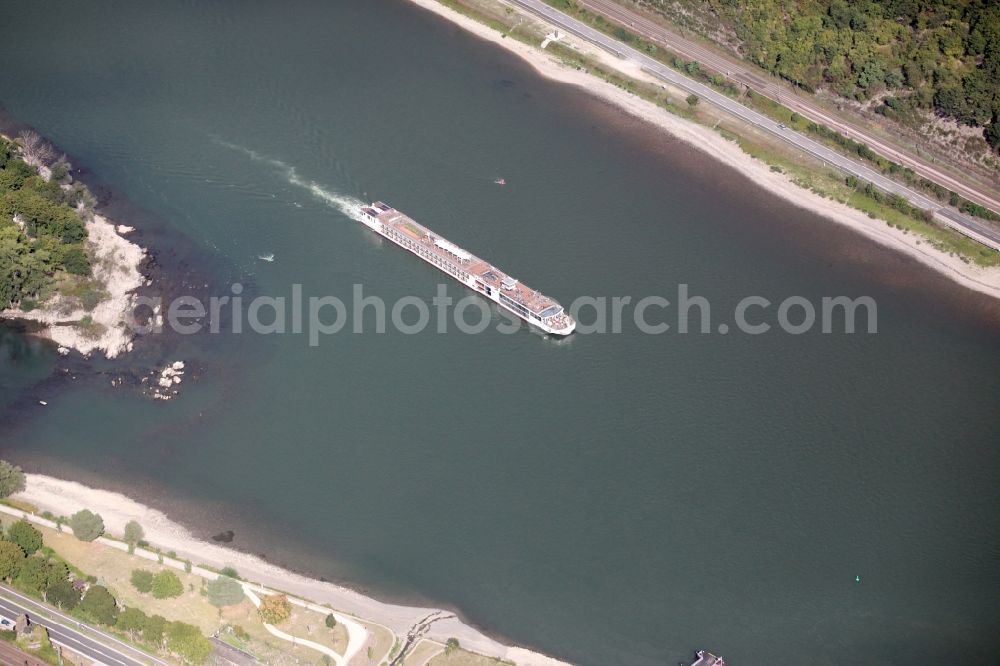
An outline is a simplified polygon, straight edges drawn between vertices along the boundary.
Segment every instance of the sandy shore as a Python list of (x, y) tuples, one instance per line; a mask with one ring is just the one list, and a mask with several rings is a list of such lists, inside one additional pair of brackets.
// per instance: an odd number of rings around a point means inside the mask
[[(647, 101), (585, 72), (569, 67), (547, 52), (514, 39), (503, 38), (500, 33), (433, 0), (410, 0), (416, 4), (452, 22), (466, 30), (517, 55), (532, 65), (537, 72), (550, 79), (578, 86), (704, 152), (726, 165), (736, 169), (762, 187), (799, 207), (820, 215), (852, 229), (883, 245), (904, 253), (968, 288), (1000, 299), (1000, 268), (986, 268), (967, 264), (957, 257), (933, 248), (927, 240), (913, 234), (907, 234), (844, 204), (826, 199), (793, 183), (786, 175), (771, 171), (768, 165), (753, 158), (712, 129), (674, 115)], [(561, 38), (563, 43), (592, 58), (635, 79), (660, 84), (635, 64), (618, 59), (580, 39), (570, 36)], [(540, 21), (534, 16), (515, 10), (527, 16), (528, 21)]]
[[(218, 569), (227, 566), (235, 567), (244, 579), (275, 589), (281, 590), (319, 604), (328, 604), (333, 608), (361, 619), (383, 625), (402, 637), (418, 622), (438, 609), (396, 605), (382, 602), (336, 584), (315, 580), (283, 569), (254, 556), (197, 539), (185, 528), (160, 511), (144, 505), (118, 493), (88, 487), (79, 483), (36, 474), (26, 474), (26, 491), (16, 495), (15, 499), (31, 503), (41, 511), (49, 511), (56, 515), (68, 516), (84, 508), (100, 514), (109, 533), (121, 535), (127, 522), (134, 519), (142, 525), (148, 542), (164, 551), (174, 551), (182, 558)], [(565, 666), (565, 663), (523, 648), (503, 645), (453, 616), (434, 624), (427, 637), (444, 643), (450, 637), (457, 637), (464, 648), (487, 655), (508, 659), (521, 666)]]
[[(35, 334), (52, 340), (65, 349), (74, 349), (85, 355), (100, 351), (110, 359), (131, 350), (133, 335), (125, 323), (125, 318), (132, 310), (134, 298), (133, 292), (144, 282), (139, 267), (145, 256), (145, 250), (123, 237), (113, 223), (100, 215), (94, 215), (86, 224), (89, 245), (92, 249), (93, 263), (93, 278), (104, 285), (108, 295), (90, 311), (83, 310), (64, 297), (56, 296), (29, 313), (11, 309), (0, 311), (0, 317), (33, 321), (47, 325)], [(89, 315), (94, 325), (88, 332), (73, 324)]]

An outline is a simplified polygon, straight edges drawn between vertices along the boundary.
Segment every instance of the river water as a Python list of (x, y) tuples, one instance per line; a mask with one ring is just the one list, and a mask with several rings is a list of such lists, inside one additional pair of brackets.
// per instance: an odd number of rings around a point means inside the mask
[[(237, 548), (391, 599), (445, 605), (494, 635), (583, 664), (665, 665), (706, 647), (737, 664), (991, 663), (997, 651), (1000, 468), (1000, 313), (996, 305), (833, 224), (778, 201), (736, 174), (574, 89), (545, 81), (513, 57), (400, 0), (326, 3), (8, 3), (0, 97), (9, 115), (51, 138), (88, 172), (169, 267), (182, 268), (224, 294), (237, 281), (252, 295), (350, 295), (354, 284), (386, 300), (432, 297), (443, 275), (363, 228), (344, 212), (356, 199), (383, 198), (445, 236), (567, 304), (579, 296), (676, 296), (681, 282), (711, 302), (713, 321), (728, 321), (741, 298), (871, 296), (878, 304), (878, 334), (681, 334), (645, 335), (626, 323), (621, 334), (576, 335), (561, 344), (525, 329), (515, 333), (330, 334), (312, 348), (306, 335), (204, 335), (146, 345), (125, 361), (81, 363), (55, 381), (65, 364), (50, 347), (8, 330), (0, 333), (0, 452), (28, 468), (121, 490), (163, 508), (204, 536), (233, 528)], [(152, 402), (98, 374), (178, 358), (198, 374), (174, 402)]]

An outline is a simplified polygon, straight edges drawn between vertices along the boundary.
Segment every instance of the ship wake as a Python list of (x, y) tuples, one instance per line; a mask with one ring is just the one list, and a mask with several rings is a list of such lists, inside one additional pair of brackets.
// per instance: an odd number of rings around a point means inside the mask
[(361, 200), (355, 197), (337, 192), (325, 187), (313, 180), (302, 177), (294, 166), (279, 159), (268, 156), (251, 149), (215, 138), (215, 142), (222, 146), (241, 153), (249, 157), (256, 162), (270, 166), (283, 175), (288, 183), (296, 187), (306, 190), (318, 200), (356, 221), (362, 221), (361, 207), (366, 204)]

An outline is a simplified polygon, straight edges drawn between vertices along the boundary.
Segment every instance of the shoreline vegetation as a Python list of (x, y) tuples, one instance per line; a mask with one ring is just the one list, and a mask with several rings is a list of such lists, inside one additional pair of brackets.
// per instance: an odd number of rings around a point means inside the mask
[[(698, 98), (651, 77), (637, 65), (618, 58), (577, 37), (563, 34), (543, 50), (540, 44), (553, 29), (532, 14), (494, 0), (410, 0), (417, 5), (521, 57), (546, 78), (576, 86), (700, 150), (747, 177), (760, 186), (799, 207), (846, 226), (880, 244), (903, 253), (969, 289), (1000, 299), (1000, 253), (927, 219), (923, 213), (848, 177), (817, 159), (808, 156), (707, 104), (699, 104)], [(771, 101), (759, 96), (761, 104)]]
[[(641, 3), (644, 16), (661, 18), (680, 33), (696, 35), (697, 41), (754, 66), (790, 91), (800, 89), (830, 110), (844, 111), (880, 136), (890, 135), (919, 156), (930, 152), (935, 163), (942, 162), (977, 181), (988, 196), (997, 196), (995, 173), (1000, 166), (1000, 89), (995, 84), (1000, 67), (1000, 4), (944, 0), (849, 3), (839, 0), (799, 1), (792, 2), (732, 0), (725, 3), (701, 3), (690, 0), (646, 0)], [(584, 15), (584, 3), (577, 0), (545, 0), (550, 4)]]
[[(20, 485), (4, 483), (0, 517), (9, 535), (11, 522), (23, 519), (43, 534), (47, 558), (68, 564), (71, 577), (111, 590), (119, 608), (116, 618), (128, 613), (138, 621), (138, 612), (167, 619), (168, 624), (181, 620), (240, 649), (267, 654), (270, 663), (292, 663), (286, 657), (346, 666), (381, 665), (477, 666), (496, 663), (523, 666), (568, 666), (563, 662), (521, 647), (503, 645), (445, 610), (388, 604), (341, 586), (285, 570), (258, 557), (198, 539), (161, 512), (117, 493), (91, 488), (78, 483), (36, 474), (26, 474), (2, 461), (5, 480), (13, 469), (22, 478)], [(143, 639), (141, 626), (117, 635), (147, 649), (155, 647)], [(203, 647), (189, 629), (175, 628), (196, 657)], [(223, 577), (237, 581), (244, 591), (238, 595), (230, 581), (214, 582)], [(170, 653), (169, 631), (160, 643)], [(120, 630), (117, 621), (95, 623)], [(196, 659), (185, 659), (185, 663), (202, 663)]]
[[(987, 207), (975, 203), (931, 180), (920, 176), (911, 169), (880, 154), (864, 143), (859, 143), (826, 125), (811, 121), (779, 102), (780, 96), (763, 94), (730, 79), (719, 69), (708, 68), (696, 60), (687, 60), (663, 45), (658, 45), (630, 31), (621, 24), (589, 10), (573, 0), (543, 0), (548, 4), (571, 15), (594, 29), (644, 52), (649, 56), (679, 72), (734, 99), (776, 121), (780, 122), (846, 156), (861, 160), (882, 175), (940, 202), (952, 206), (967, 215), (994, 222), (1000, 221), (1000, 215)], [(905, 201), (882, 196), (867, 190), (866, 183), (854, 181), (851, 187), (920, 221), (933, 222), (932, 212), (907, 205)], [(880, 108), (882, 117), (899, 116), (891, 110), (909, 103), (895, 97), (885, 97), (886, 102)], [(884, 83), (872, 80), (870, 89), (856, 91), (863, 95), (876, 92)], [(990, 151), (987, 160), (994, 169), (999, 165)], [(984, 140), (979, 148), (987, 152), (991, 150)], [(807, 84), (802, 90), (810, 90)], [(1000, 130), (1000, 122), (995, 126)]]
[(145, 283), (140, 269), (147, 252), (124, 237), (134, 229), (113, 223), (98, 212), (95, 198), (84, 184), (73, 179), (71, 164), (35, 132), (25, 131), (16, 138), (0, 135), (0, 263), (0, 319), (23, 320), (41, 325), (31, 333), (54, 341), (63, 355), (74, 349), (85, 356), (99, 351), (110, 359), (131, 350), (133, 337), (124, 322), (134, 303), (134, 291)]

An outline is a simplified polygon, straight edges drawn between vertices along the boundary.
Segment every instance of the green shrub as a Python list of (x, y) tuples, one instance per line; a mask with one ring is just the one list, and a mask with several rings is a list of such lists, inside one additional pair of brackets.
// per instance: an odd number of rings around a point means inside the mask
[(153, 577), (152, 584), (152, 593), (154, 597), (158, 599), (173, 598), (181, 595), (184, 590), (183, 584), (175, 573), (169, 570), (162, 570)]
[(183, 622), (172, 622), (166, 627), (167, 646), (170, 651), (181, 658), (185, 662), (191, 664), (203, 664), (211, 654), (213, 649), (211, 642), (205, 637), (197, 627)]
[(132, 571), (130, 579), (132, 585), (140, 592), (145, 594), (151, 592), (153, 585), (153, 573), (147, 570), (141, 569), (137, 569)]

